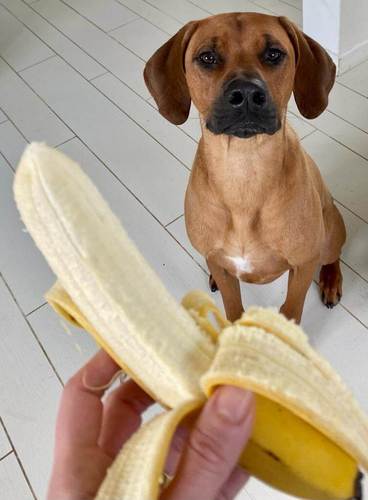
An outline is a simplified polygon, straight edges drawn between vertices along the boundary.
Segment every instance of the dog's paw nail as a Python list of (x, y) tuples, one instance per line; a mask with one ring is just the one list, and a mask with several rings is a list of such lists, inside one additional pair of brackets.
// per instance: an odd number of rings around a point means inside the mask
[(212, 276), (213, 275), (210, 275), (209, 280), (209, 286), (212, 293), (213, 291), (213, 293), (219, 290), (218, 289), (218, 288), (216, 283)]
[(337, 304), (337, 302), (335, 303), (331, 301), (327, 301), (326, 303), (326, 307), (330, 309), (333, 309)]

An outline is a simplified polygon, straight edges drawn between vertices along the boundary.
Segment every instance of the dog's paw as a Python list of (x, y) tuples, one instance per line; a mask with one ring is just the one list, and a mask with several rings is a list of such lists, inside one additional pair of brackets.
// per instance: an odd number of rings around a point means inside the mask
[(339, 291), (328, 289), (330, 290), (323, 290), (325, 289), (321, 290), (321, 297), (322, 301), (326, 306), (327, 308), (331, 309), (337, 305), (340, 301), (341, 297), (341, 293), (337, 292)]
[(320, 273), (319, 286), (321, 294), (321, 301), (325, 304), (327, 308), (331, 309), (337, 305), (340, 301), (342, 296), (342, 276), (338, 262), (323, 266), (322, 267)]

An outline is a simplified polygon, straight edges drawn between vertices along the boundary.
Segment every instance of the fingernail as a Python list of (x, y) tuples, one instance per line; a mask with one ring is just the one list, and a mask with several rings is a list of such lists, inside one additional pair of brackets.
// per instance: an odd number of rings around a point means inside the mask
[(217, 414), (224, 420), (232, 424), (239, 424), (248, 416), (253, 404), (253, 394), (249, 391), (235, 387), (224, 386), (217, 389), (215, 404)]

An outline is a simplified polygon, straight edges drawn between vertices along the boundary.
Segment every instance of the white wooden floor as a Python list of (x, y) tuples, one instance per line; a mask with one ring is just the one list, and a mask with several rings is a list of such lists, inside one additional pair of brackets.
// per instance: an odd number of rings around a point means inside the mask
[[(286, 15), (301, 25), (300, 0), (106, 0), (0, 0), (0, 405), (0, 500), (44, 499), (50, 467), (56, 409), (63, 383), (97, 348), (86, 334), (72, 330), (68, 333), (55, 315), (44, 302), (43, 294), (53, 281), (53, 276), (22, 227), (12, 199), (13, 173), (25, 144), (32, 140), (42, 140), (64, 151), (81, 163), (106, 197), (143, 253), (177, 299), (193, 287), (207, 290), (207, 277), (202, 259), (191, 247), (185, 235), (183, 219), (183, 197), (199, 132), (195, 111), (183, 127), (172, 126), (158, 114), (143, 83), (142, 72), (146, 59), (185, 22), (217, 12), (247, 10)], [(368, 61), (340, 77), (332, 93), (329, 108), (321, 117), (308, 123), (300, 119), (294, 103), (290, 107), (290, 119), (303, 140), (304, 147), (317, 161), (344, 217), (348, 231), (348, 241), (343, 253), (344, 295), (341, 304), (331, 312), (321, 305), (315, 285), (310, 290), (304, 312), (303, 324), (313, 343), (331, 362), (350, 385), (364, 408), (368, 410)], [(270, 286), (243, 286), (245, 304), (281, 305), (284, 296), (286, 281), (285, 276)], [(252, 480), (240, 497), (249, 500), (278, 500), (286, 497)]]

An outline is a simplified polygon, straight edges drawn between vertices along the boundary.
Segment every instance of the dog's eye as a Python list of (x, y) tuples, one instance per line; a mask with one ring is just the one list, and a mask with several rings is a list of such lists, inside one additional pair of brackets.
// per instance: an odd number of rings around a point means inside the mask
[(271, 64), (278, 64), (284, 58), (285, 54), (284, 52), (277, 48), (268, 48), (264, 55), (264, 61)]
[(215, 53), (213, 52), (208, 51), (200, 54), (199, 53), (198, 59), (203, 65), (208, 66), (214, 65), (218, 63), (218, 60)]

